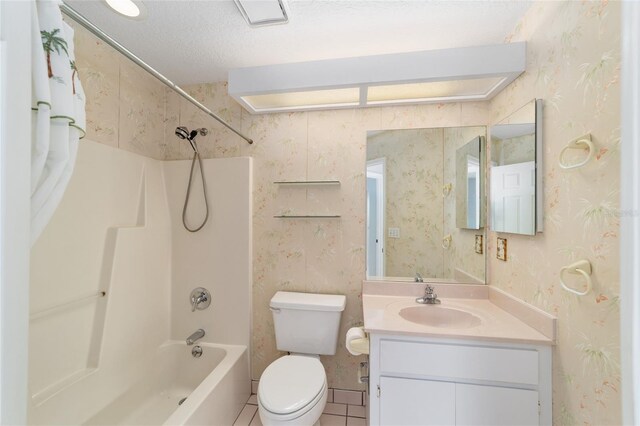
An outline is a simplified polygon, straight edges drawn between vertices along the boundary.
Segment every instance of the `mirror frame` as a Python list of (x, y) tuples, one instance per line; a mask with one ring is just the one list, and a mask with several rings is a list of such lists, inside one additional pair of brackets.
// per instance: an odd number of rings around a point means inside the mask
[[(544, 190), (543, 143), (543, 118), (543, 103), (542, 99), (533, 99), (489, 127), (490, 136), (492, 127), (500, 124), (532, 102), (534, 102), (534, 109), (535, 153), (535, 199), (534, 230), (533, 234), (515, 233), (495, 229), (493, 224), (490, 219), (488, 226), (491, 231), (498, 233), (533, 236), (544, 231)], [(493, 217), (492, 206), (491, 182), (488, 181), (489, 193), (488, 213), (489, 217)], [(489, 142), (490, 147), (487, 149), (492, 149), (493, 139), (491, 135)], [(491, 159), (487, 157), (487, 166), (491, 169)], [(493, 179), (493, 175), (490, 170), (489, 179)]]

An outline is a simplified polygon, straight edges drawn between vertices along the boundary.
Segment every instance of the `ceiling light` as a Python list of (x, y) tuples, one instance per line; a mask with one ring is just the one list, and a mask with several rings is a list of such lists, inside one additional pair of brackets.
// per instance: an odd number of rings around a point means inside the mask
[(124, 16), (131, 18), (141, 18), (145, 15), (146, 9), (142, 3), (143, 2), (137, 1), (135, 2), (131, 0), (105, 0), (106, 4), (112, 9), (118, 13)]
[(372, 106), (489, 100), (525, 71), (526, 59), (526, 46), (524, 42), (508, 44), (449, 49), (283, 64), (234, 69), (230, 70), (228, 90), (230, 95), (250, 112), (255, 113)]
[(425, 101), (440, 102), (444, 102), (458, 99), (471, 100), (475, 99), (480, 100), (486, 99), (492, 91), (504, 81), (505, 77), (490, 77), (492, 78), (469, 79), (446, 81), (440, 81), (406, 84), (399, 84), (376, 86), (369, 86), (367, 96), (367, 105), (382, 105), (392, 103), (413, 103)]
[(284, 0), (234, 0), (243, 17), (250, 26), (261, 26), (279, 24), (283, 24), (288, 22), (288, 15)]
[(257, 112), (269, 112), (275, 110), (282, 111), (294, 109), (307, 108), (312, 109), (346, 107), (359, 105), (359, 92), (358, 88), (349, 88), (345, 89), (336, 89), (298, 92), (276, 93), (271, 94), (257, 95), (243, 97), (243, 100), (254, 107)]

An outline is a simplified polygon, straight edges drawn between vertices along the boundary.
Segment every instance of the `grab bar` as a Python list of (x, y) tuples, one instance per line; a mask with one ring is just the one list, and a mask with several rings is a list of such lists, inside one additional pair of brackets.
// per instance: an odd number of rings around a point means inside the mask
[(98, 291), (98, 292), (69, 300), (57, 304), (40, 310), (35, 312), (30, 315), (30, 319), (31, 321), (45, 317), (66, 309), (70, 307), (81, 303), (95, 299), (106, 297), (107, 292), (103, 291)]

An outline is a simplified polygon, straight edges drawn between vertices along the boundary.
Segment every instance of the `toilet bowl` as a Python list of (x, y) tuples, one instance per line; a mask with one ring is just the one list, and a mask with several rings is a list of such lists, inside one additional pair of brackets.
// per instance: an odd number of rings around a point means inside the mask
[(327, 402), (327, 381), (325, 369), (319, 359), (320, 355), (335, 355), (341, 315), (347, 301), (344, 295), (333, 295), (287, 292), (277, 292), (269, 303), (273, 315), (277, 349), (292, 353), (276, 360), (267, 367), (260, 378), (257, 395), (260, 418), (264, 426), (303, 426), (320, 425), (319, 420)]
[(267, 367), (260, 380), (258, 390), (258, 404), (260, 418), (264, 426), (297, 425), (304, 426), (319, 425), (319, 419), (325, 407), (327, 399), (327, 384), (325, 371), (318, 357), (314, 356), (294, 354), (279, 358)]

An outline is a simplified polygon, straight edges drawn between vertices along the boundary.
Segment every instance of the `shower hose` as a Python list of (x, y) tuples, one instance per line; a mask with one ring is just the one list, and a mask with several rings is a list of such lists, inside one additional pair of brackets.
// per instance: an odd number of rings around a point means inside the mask
[[(192, 160), (190, 173), (189, 178), (187, 191), (186, 195), (182, 214), (182, 218), (183, 224), (186, 230), (190, 232), (196, 232), (203, 228), (207, 222), (209, 215), (209, 209), (207, 196), (206, 183), (202, 165), (202, 162), (198, 152), (195, 152)], [(186, 218), (186, 213), (189, 201), (193, 178), (195, 163), (196, 165), (196, 160), (198, 161), (201, 177), (202, 178), (203, 192), (205, 204), (205, 217), (203, 221), (200, 225), (195, 228), (191, 228), (187, 225)]]

